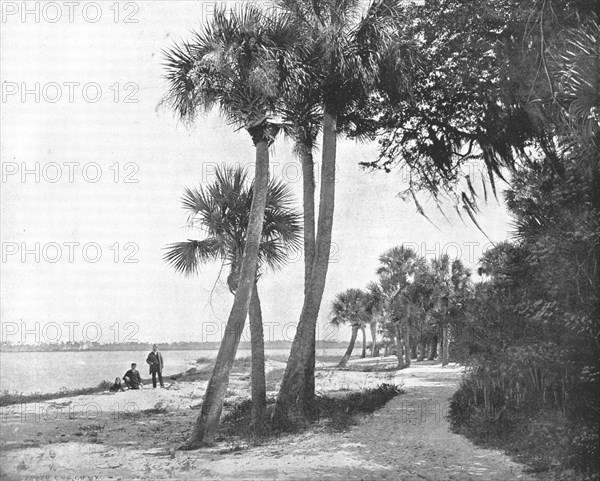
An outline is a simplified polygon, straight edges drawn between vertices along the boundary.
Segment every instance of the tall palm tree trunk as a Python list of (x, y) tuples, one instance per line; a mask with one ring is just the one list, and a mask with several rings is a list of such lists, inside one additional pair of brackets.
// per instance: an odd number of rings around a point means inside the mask
[(436, 347), (436, 356), (438, 361), (442, 361), (443, 357), (443, 328), (440, 324), (438, 328), (438, 333)]
[[(315, 257), (316, 243), (315, 212), (315, 189), (313, 149), (313, 142), (305, 140), (299, 147), (300, 157), (302, 165), (303, 179), (303, 208), (304, 216), (303, 220), (304, 230), (304, 264), (305, 268), (304, 289), (304, 296), (310, 290), (312, 279), (312, 271)], [(314, 376), (305, 376), (306, 385), (301, 394), (302, 397), (301, 404), (303, 410), (308, 417), (313, 417), (313, 403), (315, 388), (314, 384), (315, 382)], [(313, 366), (314, 372), (316, 349), (316, 320), (315, 325), (311, 333), (307, 335), (310, 338), (311, 344), (306, 354), (307, 358), (307, 366)]]
[(428, 360), (432, 361), (436, 359), (438, 350), (437, 349), (438, 344), (437, 339), (437, 335), (436, 335), (429, 337), (426, 342), (426, 346), (428, 346)]
[(421, 362), (424, 360), (425, 354), (425, 341), (423, 336), (421, 334), (417, 347), (417, 354), (416, 359), (417, 357), (417, 362)]
[(329, 261), (333, 221), (335, 194), (335, 178), (337, 117), (333, 110), (325, 106), (323, 122), (323, 137), (320, 197), (317, 235), (315, 245), (315, 252), (309, 285), (305, 287), (305, 297), (297, 329), (275, 407), (274, 418), (277, 423), (285, 425), (292, 416), (311, 417), (314, 413), (315, 338), (317, 319), (325, 285)]
[(249, 317), (251, 341), (251, 399), (252, 403), (251, 416), (251, 421), (254, 433), (258, 435), (264, 432), (266, 417), (266, 389), (265, 370), (264, 335), (261, 306), (256, 281), (253, 286), (249, 308)]
[(447, 323), (445, 323), (442, 328), (442, 366), (449, 365), (449, 328)]
[(340, 361), (337, 367), (342, 368), (346, 367), (348, 361), (352, 353), (354, 347), (358, 332), (359, 327), (356, 325), (352, 325), (352, 332), (350, 342), (345, 354)]
[(315, 192), (314, 169), (314, 163), (312, 151), (312, 143), (307, 143), (297, 142), (296, 146), (299, 153), (302, 167), (303, 179), (303, 195), (304, 261), (305, 272), (304, 281), (304, 292), (306, 293), (310, 287), (311, 277), (315, 253)]
[(269, 171), (269, 162), (268, 141), (263, 131), (262, 136), (257, 138), (257, 134), (253, 135), (256, 149), (255, 182), (244, 253), (242, 260), (240, 277), (234, 300), (212, 374), (208, 384), (200, 414), (196, 422), (188, 447), (195, 448), (214, 442), (216, 437), (223, 404), (228, 386), (231, 371), (248, 312), (252, 289), (255, 283), (258, 261), (259, 245), (263, 225), (268, 185)]
[(365, 358), (366, 356), (366, 328), (363, 326), (361, 326), (362, 338), (362, 345), (361, 358)]
[(426, 337), (425, 344), (427, 353), (426, 355), (428, 360), (432, 361), (436, 359), (437, 353), (437, 335), (429, 335)]
[(411, 350), (410, 327), (409, 323), (407, 318), (404, 323), (404, 329), (403, 327), (404, 335), (404, 340), (405, 362), (405, 366), (410, 368), (411, 362), (412, 350)]
[(396, 355), (399, 369), (403, 369), (405, 367), (404, 360), (404, 349), (402, 339), (402, 332), (400, 326), (394, 322), (394, 326), (396, 333)]
[(372, 339), (372, 348), (371, 357), (375, 357), (378, 356), (379, 352), (379, 347), (377, 343), (377, 321), (372, 321), (370, 324), (371, 335)]

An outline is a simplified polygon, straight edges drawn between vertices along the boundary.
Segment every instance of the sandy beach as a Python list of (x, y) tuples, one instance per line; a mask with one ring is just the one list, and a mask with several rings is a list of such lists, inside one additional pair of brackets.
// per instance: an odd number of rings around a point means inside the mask
[[(478, 448), (464, 438), (450, 432), (446, 418), (449, 399), (459, 383), (462, 368), (456, 365), (445, 366), (424, 362), (400, 371), (369, 372), (352, 370), (376, 363), (382, 368), (393, 366), (395, 358), (352, 360), (348, 370), (335, 370), (332, 362), (319, 362), (316, 389), (320, 394), (341, 395), (386, 383), (400, 385), (406, 391), (373, 414), (357, 416), (357, 424), (339, 433), (319, 422), (303, 433), (285, 435), (255, 444), (228, 438), (213, 447), (192, 451), (177, 450), (186, 440), (198, 414), (206, 381), (169, 381), (168, 388), (86, 395), (4, 407), (2, 413), (2, 480), (62, 479), (120, 479), (307, 480), (326, 479), (337, 480), (360, 479), (495, 480), (532, 479), (522, 473), (522, 467), (500, 452)], [(249, 397), (249, 375), (242, 369), (234, 370), (228, 393), (226, 408)], [(285, 365), (282, 361), (269, 360), (267, 364), (269, 396), (275, 396), (279, 384), (275, 381)]]

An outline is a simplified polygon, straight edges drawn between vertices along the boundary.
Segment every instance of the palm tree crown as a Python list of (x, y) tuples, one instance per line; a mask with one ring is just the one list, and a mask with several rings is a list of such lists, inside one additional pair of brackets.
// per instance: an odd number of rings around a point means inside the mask
[(359, 289), (351, 288), (337, 294), (332, 303), (331, 310), (331, 318), (330, 322), (334, 325), (350, 324), (355, 327), (362, 327), (368, 321), (367, 310), (367, 296), (365, 292)]
[(395, 23), (402, 8), (402, 0), (377, 0), (367, 4), (360, 0), (278, 0), (277, 4), (283, 11), (288, 13), (302, 37), (304, 43), (296, 55), (301, 57), (301, 68), (306, 82), (298, 82), (292, 90), (294, 94), (306, 101), (302, 119), (316, 121), (319, 117), (313, 107), (318, 103), (326, 103), (339, 114), (352, 108), (358, 98), (362, 98), (369, 93), (379, 74), (382, 52), (393, 39)]
[(381, 255), (379, 259), (380, 265), (377, 271), (381, 287), (387, 296), (396, 296), (401, 293), (402, 289), (408, 286), (418, 267), (422, 262), (422, 260), (413, 249), (403, 246), (399, 246), (390, 249)]
[[(189, 212), (188, 227), (199, 228), (207, 235), (201, 240), (190, 240), (170, 244), (164, 257), (165, 261), (174, 267), (176, 271), (186, 275), (198, 274), (201, 265), (211, 260), (221, 260), (230, 266), (231, 272), (227, 282), (231, 290), (235, 291), (235, 278), (238, 274), (245, 243), (254, 186), (249, 183), (246, 171), (242, 168), (217, 168), (215, 181), (204, 187), (186, 189), (182, 198), (182, 206)], [(259, 263), (275, 270), (283, 266), (288, 256), (299, 249), (301, 245), (301, 214), (294, 209), (294, 200), (289, 187), (281, 181), (273, 179), (269, 183), (262, 234), (259, 250)]]
[(274, 14), (266, 15), (257, 5), (245, 5), (239, 12), (228, 12), (223, 8), (216, 11), (213, 18), (202, 30), (193, 33), (192, 40), (172, 47), (164, 53), (169, 89), (162, 102), (168, 106), (183, 120), (191, 121), (199, 111), (207, 111), (217, 106), (228, 122), (248, 129), (261, 124), (274, 114), (285, 78), (282, 74), (287, 50), (297, 40), (294, 31), (286, 16)]

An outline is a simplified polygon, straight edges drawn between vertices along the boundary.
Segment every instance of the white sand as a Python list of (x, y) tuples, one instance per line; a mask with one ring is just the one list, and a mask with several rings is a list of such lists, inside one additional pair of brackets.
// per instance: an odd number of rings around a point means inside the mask
[[(316, 390), (323, 393), (342, 393), (376, 386), (382, 383), (403, 385), (406, 392), (372, 415), (362, 416), (358, 425), (338, 434), (318, 425), (301, 434), (284, 436), (257, 446), (221, 442), (216, 447), (190, 451), (175, 450), (187, 439), (199, 410), (189, 408), (200, 403), (207, 382), (172, 383), (168, 389), (152, 389), (66, 398), (3, 410), (2, 422), (2, 479), (33, 480), (40, 476), (62, 476), (62, 481), (93, 475), (91, 479), (274, 480), (427, 479), (431, 480), (462, 479), (497, 480), (530, 479), (521, 472), (521, 466), (511, 461), (502, 453), (478, 448), (462, 437), (451, 433), (444, 418), (449, 397), (456, 388), (462, 369), (455, 365), (443, 367), (429, 363), (417, 363), (411, 368), (395, 372), (337, 371), (330, 365), (320, 365), (316, 381)], [(227, 402), (248, 398), (249, 381), (247, 376), (232, 376)], [(166, 414), (143, 415), (133, 419), (117, 415), (127, 411), (149, 409), (160, 406), (167, 410)], [(395, 358), (356, 360), (353, 364), (394, 364)], [(285, 364), (269, 360), (267, 370), (281, 368)], [(90, 406), (102, 412), (98, 417)]]

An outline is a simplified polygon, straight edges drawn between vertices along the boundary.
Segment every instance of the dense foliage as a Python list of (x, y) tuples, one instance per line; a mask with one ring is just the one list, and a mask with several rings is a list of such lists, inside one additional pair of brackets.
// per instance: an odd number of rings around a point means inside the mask
[[(454, 400), (452, 414), (455, 427), (482, 434), (485, 427), (495, 426), (505, 436), (528, 429), (539, 434), (543, 442), (556, 447), (537, 454), (541, 469), (557, 461), (562, 467), (573, 466), (580, 470), (598, 472), (599, 357), (597, 303), (598, 240), (600, 236), (599, 212), (591, 204), (592, 178), (580, 176), (568, 155), (560, 159), (565, 173), (560, 177), (550, 166), (539, 163), (535, 169), (520, 169), (515, 173), (511, 189), (506, 193), (507, 203), (516, 220), (517, 239), (512, 243), (503, 244), (488, 252), (482, 260), (482, 273), (490, 279), (477, 287), (469, 329), (462, 338), (477, 355), (470, 358), (471, 371)], [(540, 429), (552, 418), (550, 432)], [(515, 437), (512, 443), (517, 445), (521, 442)]]
[[(473, 287), (473, 294), (461, 309), (463, 316), (449, 317), (455, 357), (470, 364), (470, 372), (453, 400), (451, 416), (455, 428), (491, 443), (528, 453), (541, 469), (558, 468), (598, 474), (599, 345), (600, 237), (600, 52), (597, 2), (560, 0), (495, 0), (484, 2), (465, 0), (433, 0), (406, 10), (399, 37), (413, 41), (413, 54), (420, 67), (414, 71), (412, 96), (398, 100), (384, 83), (366, 114), (378, 112), (381, 155), (370, 167), (392, 170), (398, 165), (410, 167), (410, 194), (425, 188), (438, 199), (448, 194), (476, 222), (477, 202), (487, 198), (489, 185), (495, 194), (497, 178), (507, 179), (511, 188), (505, 193), (506, 203), (515, 220), (513, 241), (496, 246), (482, 258), (480, 271), (485, 281)], [(464, 165), (481, 167), (481, 187), (476, 187), (473, 169), (466, 173)]]

